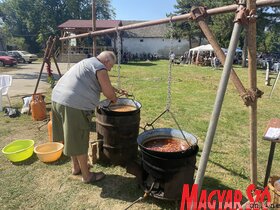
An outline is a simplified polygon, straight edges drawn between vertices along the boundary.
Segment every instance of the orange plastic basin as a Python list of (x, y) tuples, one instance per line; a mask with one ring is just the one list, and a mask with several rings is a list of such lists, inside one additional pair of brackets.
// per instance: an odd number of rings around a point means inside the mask
[(43, 162), (53, 162), (57, 160), (61, 157), (64, 145), (62, 143), (56, 142), (48, 142), (37, 146), (34, 148), (34, 152), (36, 153), (38, 158)]

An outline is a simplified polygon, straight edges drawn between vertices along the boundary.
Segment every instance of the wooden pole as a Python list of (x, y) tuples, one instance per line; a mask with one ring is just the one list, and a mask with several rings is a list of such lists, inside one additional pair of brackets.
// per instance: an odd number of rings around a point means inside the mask
[[(247, 9), (249, 10), (249, 14), (248, 37), (248, 70), (249, 86), (252, 91), (256, 91), (257, 87), (257, 76), (256, 72), (257, 68), (256, 61), (256, 0), (247, 0)], [(257, 185), (257, 97), (256, 99), (251, 105), (249, 108), (250, 112), (250, 157), (251, 179), (251, 183)]]
[[(92, 31), (96, 31), (96, 0), (92, 0)], [(92, 51), (93, 56), (95, 57), (96, 55), (96, 36), (93, 36)]]
[[(208, 41), (212, 46), (218, 58), (221, 62), (224, 67), (225, 64), (226, 56), (222, 49), (219, 45), (214, 35), (209, 27), (205, 21), (205, 18), (201, 18), (203, 17), (202, 11), (203, 13), (205, 12), (202, 7), (201, 9), (197, 8), (198, 9), (193, 9), (194, 15), (198, 16), (197, 21), (198, 24), (206, 37)], [(249, 104), (248, 99), (249, 98), (243, 97), (247, 95), (246, 90), (238, 76), (234, 70), (233, 68), (231, 71), (231, 79), (233, 82), (235, 86), (238, 91), (239, 95), (241, 96), (247, 106)]]
[[(36, 94), (39, 84), (43, 70), (45, 64), (50, 65), (51, 61), (50, 62), (51, 57), (53, 57), (56, 67), (60, 77), (62, 76), (62, 75), (59, 69), (57, 62), (53, 53), (53, 49), (56, 41), (57, 39), (57, 37), (54, 37), (54, 39), (51, 35), (48, 39), (46, 49), (44, 55), (43, 61), (39, 74), (35, 88), (34, 93), (32, 94)], [(29, 112), (30, 114), (30, 111)]]
[[(48, 61), (48, 58), (50, 50), (52, 46), (52, 38), (51, 35), (48, 39), (46, 49), (44, 54), (43, 63), (42, 63), (38, 78), (36, 84), (33, 94), (36, 94), (38, 88), (42, 73), (45, 63), (49, 62)], [(29, 112), (30, 114), (30, 109)]]
[[(60, 77), (62, 77), (62, 74), (61, 73), (58, 65), (53, 51), (51, 52), (50, 53), (50, 57), (52, 57), (54, 61), (56, 67)], [(57, 37), (58, 36), (54, 37), (52, 47), (52, 50), (57, 41)]]
[[(225, 55), (215, 39), (215, 38), (210, 29), (207, 25), (204, 19), (205, 15), (205, 9), (202, 7), (192, 9), (193, 14), (193, 18), (195, 19), (211, 45), (212, 45), (218, 58), (219, 58), (223, 65), (223, 70), (216, 97), (215, 102), (208, 129), (198, 169), (197, 174), (195, 181), (195, 184), (198, 184), (198, 195), (200, 195), (203, 181), (210, 153), (212, 147), (217, 126), (226, 90), (228, 83), (229, 77), (233, 75), (233, 71), (232, 67), (233, 61), (234, 56), (242, 28), (241, 23), (241, 19), (237, 17), (241, 15), (245, 5), (245, 3), (240, 3), (237, 11), (234, 25), (229, 45), (227, 57)], [(244, 92), (245, 89), (236, 74), (234, 81), (237, 88)]]
[[(118, 27), (118, 30), (123, 31), (121, 30), (126, 30), (139, 28), (156, 25), (162, 24), (170, 22), (170, 18), (166, 18), (162, 19), (144, 22), (129, 25)], [(111, 29), (100, 30), (98, 31), (85, 33), (66, 37), (61, 37), (60, 40), (63, 40), (75, 38), (80, 38), (88, 36), (94, 36), (111, 33), (115, 33), (116, 32), (116, 28), (109, 28)], [(232, 4), (234, 5), (229, 5), (215, 8), (211, 9), (207, 9), (207, 14), (210, 15), (214, 15), (232, 12), (235, 12), (238, 6), (237, 4)], [(275, 6), (280, 5), (280, 0), (258, 0), (257, 2), (257, 6), (259, 7), (270, 6)], [(191, 16), (190, 12), (189, 13), (181, 15), (175, 16), (172, 17), (172, 22), (183, 21), (188, 20)]]

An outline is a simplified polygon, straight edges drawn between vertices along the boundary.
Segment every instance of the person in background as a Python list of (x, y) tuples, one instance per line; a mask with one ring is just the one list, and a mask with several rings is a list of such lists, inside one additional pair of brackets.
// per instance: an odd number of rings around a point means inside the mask
[(170, 59), (171, 63), (174, 63), (175, 61), (175, 57), (176, 57), (174, 52), (172, 51), (170, 54)]
[(63, 153), (67, 156), (71, 156), (72, 166), (72, 174), (77, 175), (81, 174), (83, 183), (92, 183), (105, 177), (104, 172), (90, 172), (88, 161), (88, 150), (89, 144), (90, 124), (94, 111), (100, 100), (100, 93), (102, 92), (105, 97), (114, 103), (117, 101), (116, 92), (126, 93), (126, 91), (118, 90), (112, 86), (108, 73), (116, 62), (116, 57), (114, 53), (110, 51), (103, 51), (98, 56), (85, 59), (77, 63), (68, 70), (58, 81), (52, 92), (52, 116), (53, 141), (64, 141), (64, 148)]

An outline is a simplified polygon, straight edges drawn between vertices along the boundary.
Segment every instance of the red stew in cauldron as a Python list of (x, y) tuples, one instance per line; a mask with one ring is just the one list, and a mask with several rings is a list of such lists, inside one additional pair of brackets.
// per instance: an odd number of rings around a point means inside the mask
[(189, 146), (187, 142), (180, 140), (174, 139), (170, 138), (172, 139), (154, 139), (147, 142), (143, 145), (146, 149), (161, 152), (179, 152), (184, 151), (189, 148)]

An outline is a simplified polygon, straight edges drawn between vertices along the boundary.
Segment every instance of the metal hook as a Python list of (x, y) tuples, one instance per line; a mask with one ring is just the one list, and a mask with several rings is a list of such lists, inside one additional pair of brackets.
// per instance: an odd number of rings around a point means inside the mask
[(170, 110), (167, 109), (164, 111), (156, 118), (150, 123), (147, 123), (144, 128), (145, 131), (147, 129), (145, 128), (149, 126), (152, 127), (154, 130), (153, 123), (155, 122), (163, 115), (168, 111)]

